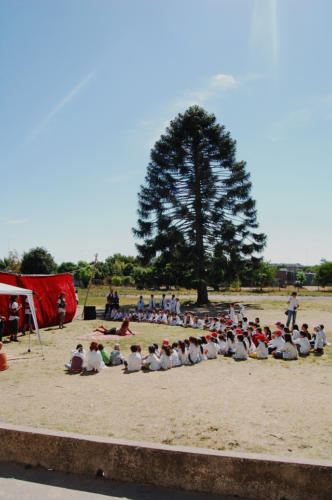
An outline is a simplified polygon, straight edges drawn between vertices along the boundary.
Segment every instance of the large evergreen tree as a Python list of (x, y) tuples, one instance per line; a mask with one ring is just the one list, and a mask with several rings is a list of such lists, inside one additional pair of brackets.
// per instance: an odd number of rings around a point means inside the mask
[(265, 243), (265, 235), (254, 231), (258, 226), (256, 218), (255, 202), (250, 196), (251, 184), (243, 162), (236, 162), (236, 144), (224, 127), (217, 124), (215, 116), (208, 113), (198, 106), (194, 106), (175, 118), (155, 145), (151, 152), (151, 161), (148, 166), (144, 186), (141, 186), (139, 196), (138, 227), (133, 230), (136, 236), (145, 241), (137, 246), (142, 262), (149, 263), (156, 254), (166, 254), (170, 260), (175, 259), (185, 259), (186, 267), (191, 266), (193, 275), (193, 283), (197, 290), (197, 304), (204, 304), (208, 302), (207, 281), (208, 264), (211, 259), (221, 255), (229, 261), (235, 261), (261, 251)]

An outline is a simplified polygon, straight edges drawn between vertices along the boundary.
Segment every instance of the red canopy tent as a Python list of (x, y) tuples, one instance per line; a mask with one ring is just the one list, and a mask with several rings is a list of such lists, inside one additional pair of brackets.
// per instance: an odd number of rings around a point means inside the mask
[[(37, 320), (40, 327), (44, 327), (58, 324), (57, 303), (60, 292), (66, 292), (66, 311), (65, 322), (70, 322), (74, 318), (77, 307), (75, 292), (71, 273), (66, 273), (54, 275), (23, 275), (4, 272), (0, 272), (0, 283), (4, 283), (15, 286), (32, 290), (35, 292), (34, 299), (34, 303), (36, 311)], [(9, 297), (4, 295), (0, 297), (0, 313), (8, 318), (9, 308)], [(20, 330), (23, 326), (24, 318), (24, 314), (20, 314)], [(18, 299), (22, 302), (26, 299), (23, 297)]]

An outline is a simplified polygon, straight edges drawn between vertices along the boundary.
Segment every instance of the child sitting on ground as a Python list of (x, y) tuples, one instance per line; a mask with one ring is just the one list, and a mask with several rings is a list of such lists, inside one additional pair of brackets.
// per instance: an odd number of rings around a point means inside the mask
[(110, 353), (110, 365), (113, 366), (119, 365), (123, 363), (123, 358), (120, 351), (120, 346), (119, 344), (115, 344), (114, 346), (114, 350)]
[(172, 368), (171, 350), (169, 345), (163, 345), (161, 348), (161, 354), (160, 359), (161, 369), (166, 370)]
[(102, 359), (102, 356), (100, 350), (99, 352), (98, 343), (96, 342), (91, 342), (89, 351), (87, 355), (87, 357), (84, 363), (83, 368), (88, 372), (92, 372), (96, 373), (105, 368), (105, 365)]
[(308, 356), (310, 353), (310, 347), (311, 349), (310, 343), (304, 331), (299, 332), (299, 337), (294, 340), (294, 337), (293, 340), (294, 344), (295, 344), (299, 354), (301, 357)]
[(143, 368), (144, 368), (148, 370), (155, 371), (160, 370), (161, 366), (161, 365), (160, 361), (158, 357), (155, 353), (155, 348), (153, 344), (148, 347), (149, 353), (147, 356), (143, 358)]
[(138, 351), (138, 347), (137, 345), (133, 345), (130, 347), (131, 353), (128, 357), (128, 361), (123, 362), (127, 368), (128, 372), (132, 372), (141, 370), (142, 364), (142, 358), (139, 352)]
[(102, 344), (100, 344), (99, 343), (98, 348), (101, 354), (103, 362), (107, 365), (109, 364), (110, 360), (110, 359)]
[(243, 360), (247, 360), (248, 356), (248, 352), (246, 343), (242, 334), (237, 335), (237, 342), (235, 342), (235, 348), (234, 359), (238, 361)]
[(286, 333), (285, 336), (285, 340), (283, 345), (274, 353), (274, 357), (277, 359), (281, 358), (285, 360), (295, 360), (298, 358), (298, 354), (297, 349), (295, 345), (292, 340), (292, 337), (290, 333)]
[(78, 344), (75, 350), (72, 350), (72, 355), (70, 363), (66, 363), (65, 366), (69, 371), (74, 372), (80, 372), (82, 369), (83, 363), (85, 359), (85, 355), (86, 355), (85, 351), (83, 348), (82, 344)]
[[(8, 369), (9, 367), (7, 363), (7, 358), (5, 353), (4, 352), (0, 352), (0, 371), (4, 371)], [(2, 350), (3, 344), (0, 340), (0, 351)]]

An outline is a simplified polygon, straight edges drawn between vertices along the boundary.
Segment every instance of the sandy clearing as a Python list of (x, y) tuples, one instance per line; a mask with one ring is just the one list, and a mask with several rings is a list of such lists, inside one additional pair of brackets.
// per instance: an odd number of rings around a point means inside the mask
[[(33, 352), (29, 355), (25, 354), (28, 338), (22, 338), (22, 344), (6, 344), (5, 349), (9, 358), (24, 358), (13, 360), (8, 371), (0, 373), (1, 403), (0, 420), (4, 422), (120, 438), (248, 452), (258, 452), (297, 457), (332, 458), (332, 345), (322, 358), (311, 358), (289, 363), (272, 359), (264, 361), (250, 360), (240, 363), (222, 357), (190, 367), (181, 367), (165, 372), (124, 374), (122, 367), (107, 368), (95, 376), (67, 375), (62, 364), (69, 359), (70, 350), (77, 344), (75, 337), (87, 333), (100, 324), (101, 320), (85, 321), (77, 319), (62, 331), (55, 329), (42, 331), (46, 360), (41, 359), (35, 336), (33, 340)], [(137, 338), (144, 348), (153, 341), (160, 342), (165, 336), (171, 340), (187, 337), (190, 331), (178, 328), (140, 324), (136, 329), (143, 333)], [(332, 342), (332, 312), (316, 310), (301, 310), (300, 321), (310, 323), (325, 322), (329, 338)], [(263, 324), (273, 324), (279, 318), (275, 310), (258, 310)], [(132, 339), (121, 341), (124, 353), (128, 352)], [(248, 316), (253, 319), (258, 312), (253, 309)], [(105, 345), (110, 349), (113, 343), (109, 342)], [(83, 342), (86, 348), (89, 342)]]

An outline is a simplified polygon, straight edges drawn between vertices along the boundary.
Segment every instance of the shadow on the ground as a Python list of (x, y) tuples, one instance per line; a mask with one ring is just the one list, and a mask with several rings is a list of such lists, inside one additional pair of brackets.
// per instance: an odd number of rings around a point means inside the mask
[[(11, 488), (6, 497), (6, 482), (4, 482), (5, 488), (2, 488), (1, 494), (1, 498), (5, 500), (11, 498), (12, 486), (13, 481), (24, 481), (31, 484), (23, 491), (29, 494), (23, 498), (33, 498), (37, 500), (48, 497), (47, 487), (54, 487), (63, 489), (63, 495), (55, 497), (58, 498), (67, 499), (72, 497), (86, 499), (86, 492), (93, 493), (97, 495), (103, 495), (117, 499), (146, 500), (150, 499), (163, 500), (216, 500), (217, 498), (221, 500), (229, 500), (236, 497), (225, 497), (218, 495), (184, 492), (163, 488), (138, 484), (121, 483), (105, 479), (101, 470), (96, 470), (96, 476), (95, 478), (65, 473), (34, 467), (14, 464), (0, 463), (0, 478), (4, 478), (9, 480), (8, 484)], [(35, 494), (29, 490), (33, 489), (33, 483), (40, 485), (44, 485), (44, 488), (36, 486)], [(22, 492), (22, 484), (18, 484), (17, 493)], [(67, 490), (73, 490), (69, 494)], [(82, 491), (82, 497), (78, 493)]]

